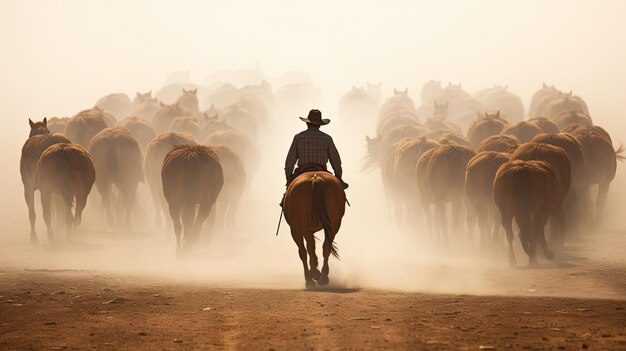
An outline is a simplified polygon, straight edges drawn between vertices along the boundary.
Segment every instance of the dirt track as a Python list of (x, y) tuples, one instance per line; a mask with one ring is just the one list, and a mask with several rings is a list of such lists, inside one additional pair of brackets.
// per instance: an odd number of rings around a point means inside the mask
[(77, 271), (29, 271), (8, 269), (0, 273), (0, 349), (69, 349), (237, 349), (282, 350), (305, 349), (481, 349), (582, 349), (626, 349), (626, 301), (543, 297), (509, 297), (400, 293), (370, 290), (333, 290), (321, 291), (218, 288), (209, 285), (179, 284), (154, 280)]

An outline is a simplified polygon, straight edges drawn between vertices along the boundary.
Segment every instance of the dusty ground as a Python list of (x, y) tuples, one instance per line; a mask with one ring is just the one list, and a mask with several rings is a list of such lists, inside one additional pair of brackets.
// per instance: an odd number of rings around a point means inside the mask
[(185, 284), (87, 271), (9, 270), (0, 272), (0, 350), (24, 349), (53, 350), (69, 349), (243, 349), (247, 350), (342, 349), (551, 349), (626, 349), (626, 301), (622, 299), (581, 299), (575, 298), (448, 295), (390, 292), (375, 290), (342, 289), (321, 291), (221, 288), (204, 284)]

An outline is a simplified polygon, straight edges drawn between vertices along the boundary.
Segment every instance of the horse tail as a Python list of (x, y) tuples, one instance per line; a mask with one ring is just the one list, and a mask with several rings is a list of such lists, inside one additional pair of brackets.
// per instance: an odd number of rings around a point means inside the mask
[(332, 227), (326, 204), (325, 193), (325, 180), (317, 175), (313, 175), (311, 186), (312, 190), (312, 208), (314, 215), (321, 223), (323, 227), (325, 239), (324, 244), (325, 248), (327, 246), (333, 256), (339, 258), (338, 250), (334, 242), (334, 236), (332, 231)]
[(621, 142), (617, 150), (615, 150), (616, 158), (618, 161), (623, 162), (626, 158), (623, 153), (624, 153), (625, 149), (624, 145)]

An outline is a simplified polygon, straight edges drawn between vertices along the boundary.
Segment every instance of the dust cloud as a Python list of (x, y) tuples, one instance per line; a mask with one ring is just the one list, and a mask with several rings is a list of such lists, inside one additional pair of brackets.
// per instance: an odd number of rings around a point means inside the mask
[[(284, 189), (284, 157), (294, 134), (305, 127), (297, 118), (318, 107), (333, 122), (322, 130), (332, 135), (343, 158), (345, 180), (352, 186), (346, 191), (350, 204), (336, 240), (342, 260), (330, 259), (331, 287), (351, 289), (367, 288), (450, 293), (571, 295), (625, 298), (624, 293), (610, 284), (611, 277), (588, 274), (571, 275), (600, 260), (623, 272), (626, 226), (623, 217), (626, 177), (621, 163), (611, 188), (603, 230), (569, 242), (566, 256), (539, 269), (508, 269), (505, 248), (495, 252), (480, 250), (477, 237), (469, 239), (466, 232), (452, 234), (450, 250), (443, 250), (424, 239), (419, 230), (399, 230), (391, 218), (379, 171), (361, 172), (366, 152), (365, 135), (374, 136), (375, 120), (346, 121), (337, 116), (339, 98), (354, 85), (382, 82), (383, 99), (392, 95), (394, 88), (406, 89), (418, 105), (420, 85), (431, 79), (461, 83), (469, 93), (496, 84), (506, 84), (528, 105), (532, 94), (545, 82), (585, 98), (595, 123), (609, 130), (615, 145), (626, 139), (624, 93), (626, 89), (626, 24), (626, 2), (553, 1), (541, 4), (524, 1), (453, 1), (329, 2), (294, 2), (272, 1), (236, 3), (229, 1), (189, 1), (173, 3), (141, 1), (4, 1), (0, 6), (0, 113), (2, 117), (0, 228), (0, 269), (86, 270), (129, 275), (142, 275), (178, 281), (199, 281), (214, 285), (295, 289), (303, 287), (302, 267), (285, 221), (278, 237), (274, 236), (280, 212), (279, 202)], [(143, 183), (139, 191), (139, 203), (130, 232), (109, 231), (104, 224), (95, 187), (87, 206), (82, 229), (73, 240), (53, 249), (47, 248), (40, 204), (37, 208), (37, 229), (41, 245), (28, 244), (28, 219), (19, 173), (20, 150), (29, 133), (27, 119), (40, 120), (45, 116), (71, 116), (94, 105), (97, 99), (111, 93), (158, 92), (172, 72), (189, 71), (189, 81), (207, 88), (205, 77), (219, 69), (256, 69), (264, 73), (275, 90), (284, 73), (298, 70), (308, 73), (323, 96), (318, 106), (300, 106), (297, 113), (275, 111), (258, 143), (261, 155), (261, 166), (247, 188), (234, 233), (207, 232), (207, 243), (187, 259), (176, 259), (173, 231), (155, 228), (150, 191)], [(526, 257), (520, 254), (518, 264), (525, 265)]]

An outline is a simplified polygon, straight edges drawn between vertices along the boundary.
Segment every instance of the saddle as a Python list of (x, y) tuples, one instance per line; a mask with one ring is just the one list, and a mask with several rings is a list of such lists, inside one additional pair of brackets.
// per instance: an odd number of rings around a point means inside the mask
[(330, 173), (325, 165), (316, 164), (312, 163), (308, 163), (297, 167), (294, 171), (289, 177), (286, 186), (287, 186), (300, 175), (304, 173), (311, 172), (321, 172), (319, 171)]

